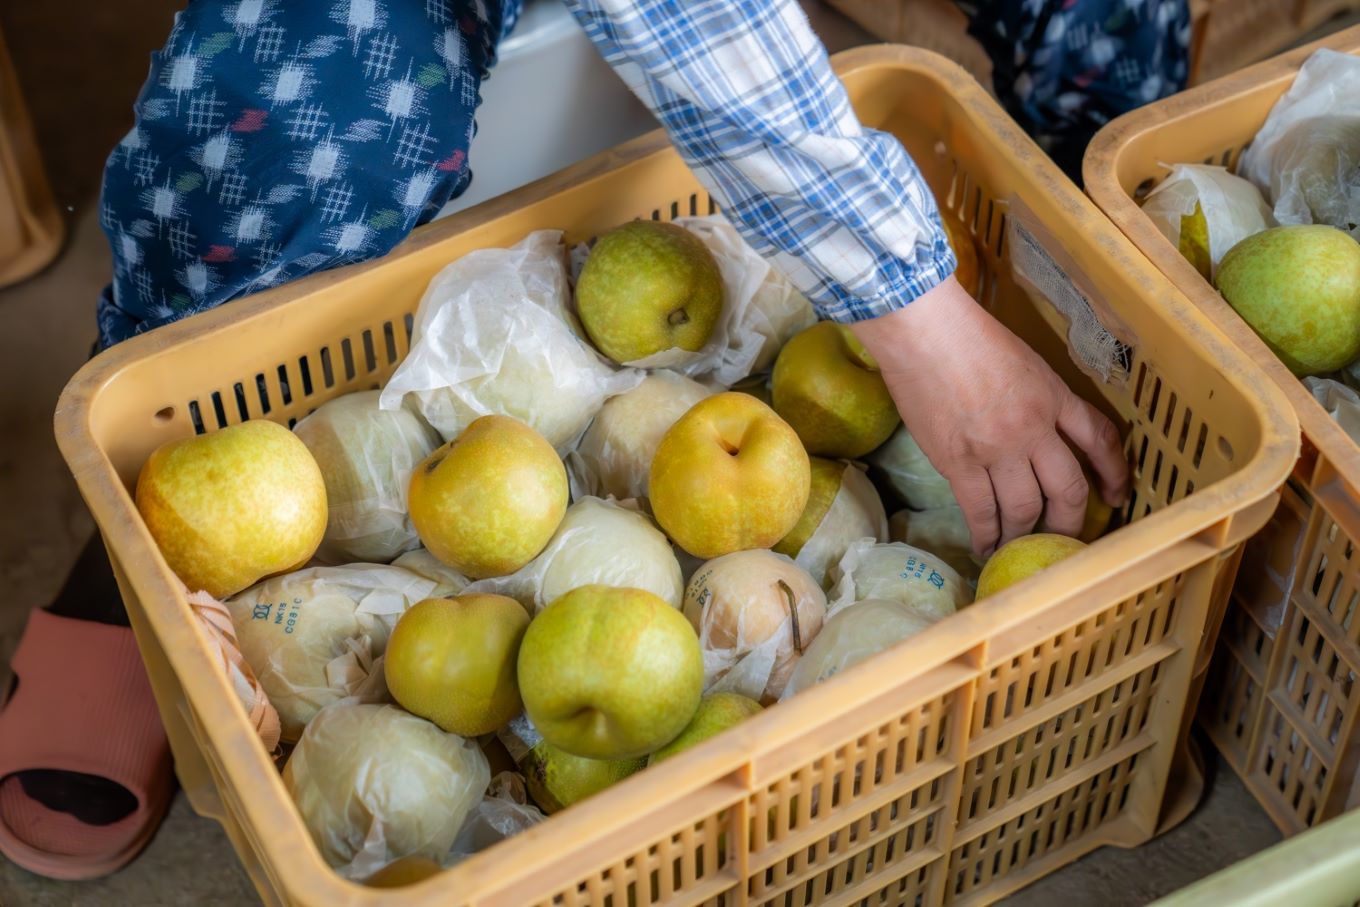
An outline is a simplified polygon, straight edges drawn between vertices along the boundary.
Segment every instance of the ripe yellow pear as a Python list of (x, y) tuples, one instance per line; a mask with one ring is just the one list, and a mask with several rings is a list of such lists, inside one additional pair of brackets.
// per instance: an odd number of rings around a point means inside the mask
[(312, 557), (324, 536), (327, 520), (327, 501), (322, 474), (306, 446), (289, 430), (270, 421), (251, 421), (208, 434), (164, 444), (151, 454), (139, 474), (135, 495), (137, 508), (170, 567), (191, 591), (205, 591), (219, 600), (236, 593), (266, 576), (299, 568)]
[(792, 426), (810, 454), (851, 459), (861, 457), (883, 444), (900, 423), (900, 417), (875, 360), (847, 327), (833, 322), (820, 322), (797, 335), (781, 350), (772, 374), (773, 409)]
[(441, 872), (442, 868), (438, 862), (426, 856), (415, 855), (401, 858), (388, 864), (362, 881), (365, 886), (376, 888), (399, 888), (414, 884)]
[(523, 422), (507, 416), (492, 415), (475, 419), (458, 437), (435, 450), (412, 474), (408, 498), (411, 517), (423, 545), (442, 562), (475, 579), (509, 574), (524, 566), (544, 549), (565, 514), (568, 498), (568, 484), (564, 465), (553, 448), (543, 437)]
[(960, 220), (942, 212), (941, 219), (948, 241), (956, 256), (957, 266), (954, 277), (970, 295), (976, 296), (979, 292), (981, 271), (978, 253), (974, 239)]
[(521, 644), (518, 665), (519, 685), (528, 718), (547, 741), (574, 755), (590, 759), (621, 760), (641, 758), (676, 738), (694, 716), (702, 693), (704, 666), (698, 639), (688, 620), (675, 608), (652, 593), (637, 589), (589, 585), (577, 588), (548, 605), (532, 622)]
[(727, 391), (697, 403), (665, 433), (653, 460), (649, 485), (650, 502), (657, 521), (675, 543), (694, 556), (707, 559), (740, 550), (773, 546), (796, 526), (807, 503), (811, 478), (809, 459), (795, 431), (770, 408), (751, 395)]
[(1039, 572), (1073, 555), (1087, 547), (1084, 542), (1065, 536), (1046, 533), (1037, 533), (1012, 540), (995, 552), (985, 565), (978, 579), (976, 599), (981, 600)]
[(629, 363), (672, 348), (698, 352), (708, 342), (723, 308), (723, 284), (717, 263), (705, 243), (687, 230), (675, 224), (638, 220), (612, 230), (599, 238), (583, 268), (576, 289), (577, 310), (584, 329), (598, 350), (618, 363)]
[(384, 662), (385, 679), (390, 693), (405, 710), (432, 721), (444, 730), (467, 738), (491, 733), (508, 723), (522, 709), (515, 671), (519, 647), (530, 620), (523, 606), (513, 599), (497, 594), (467, 594), (454, 599), (427, 599), (410, 607), (399, 619), (389, 639)]

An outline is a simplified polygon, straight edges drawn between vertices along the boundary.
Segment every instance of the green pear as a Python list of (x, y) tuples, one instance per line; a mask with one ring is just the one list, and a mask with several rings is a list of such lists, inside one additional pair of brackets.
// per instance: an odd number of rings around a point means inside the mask
[(651, 755), (648, 764), (654, 764), (692, 747), (740, 723), (763, 709), (758, 702), (736, 693), (728, 692), (719, 692), (704, 696), (694, 717), (686, 728), (674, 740)]
[(820, 322), (797, 335), (781, 350), (772, 374), (772, 408), (794, 428), (809, 453), (826, 457), (854, 459), (867, 454), (885, 442), (900, 423), (900, 417), (875, 360), (848, 328), (833, 322)]
[(287, 429), (270, 421), (254, 420), (200, 436), (165, 443), (153, 452), (140, 471), (135, 493), (136, 506), (168, 565), (191, 591), (205, 591), (217, 599), (225, 599), (269, 575), (301, 568), (314, 555), (325, 534), (328, 510), (324, 480), (315, 460), (302, 441)]
[(524, 566), (545, 548), (565, 514), (569, 494), (565, 467), (552, 446), (536, 431), (521, 421), (507, 416), (490, 415), (477, 418), (452, 441), (438, 448), (415, 469), (410, 480), (408, 505), (412, 521), (423, 545), (442, 562), (475, 579), (509, 574)]
[(808, 501), (796, 525), (786, 536), (773, 546), (773, 551), (795, 558), (824, 519), (840, 489), (845, 471), (845, 464), (819, 457), (810, 457), (811, 473), (811, 483)]
[(1244, 239), (1227, 252), (1220, 263), (1215, 284), (1227, 301), (1298, 377), (1321, 374), (1338, 370), (1360, 356), (1360, 244), (1344, 231), (1325, 225), (1292, 225), (1269, 229)]
[(643, 757), (670, 742), (687, 726), (699, 704), (703, 683), (703, 660), (697, 634), (681, 612), (654, 594), (638, 589), (585, 585), (551, 602), (532, 622), (521, 644), (518, 663), (518, 683), (528, 717), (547, 741), (571, 754), (591, 759), (624, 760)]
[(716, 260), (702, 241), (682, 227), (668, 223), (638, 220), (612, 230), (599, 238), (581, 272), (576, 289), (577, 312), (588, 337), (600, 352), (618, 363), (629, 363), (672, 348), (698, 352), (709, 341), (723, 307), (723, 284)]
[(579, 757), (554, 746), (546, 740), (542, 740), (532, 748), (521, 764), (529, 794), (545, 814), (552, 814), (596, 794), (646, 767), (646, 759), (602, 760)]

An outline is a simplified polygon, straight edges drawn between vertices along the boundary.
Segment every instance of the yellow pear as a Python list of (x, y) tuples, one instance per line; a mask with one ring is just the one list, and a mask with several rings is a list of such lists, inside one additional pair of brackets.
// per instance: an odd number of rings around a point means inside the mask
[(166, 443), (151, 454), (140, 472), (135, 493), (137, 508), (168, 564), (191, 591), (205, 591), (220, 600), (240, 591), (266, 576), (299, 568), (313, 556), (325, 534), (328, 504), (322, 474), (306, 446), (289, 430), (270, 421), (251, 421), (208, 434)]
[(820, 322), (797, 335), (781, 350), (772, 374), (773, 409), (794, 428), (809, 453), (826, 457), (854, 459), (865, 455), (885, 442), (900, 423), (900, 417), (875, 360), (847, 327), (833, 322)]
[(1066, 536), (1047, 533), (1036, 533), (1012, 540), (995, 552), (985, 565), (978, 579), (976, 599), (980, 600), (1027, 578), (1073, 555), (1087, 547), (1084, 542)]
[(697, 403), (664, 434), (652, 463), (648, 490), (653, 512), (659, 524), (676, 544), (696, 557), (708, 559), (739, 550), (772, 546), (794, 529), (807, 503), (810, 489), (810, 460), (793, 429), (755, 396), (726, 391)]
[(527, 424), (508, 416), (491, 415), (475, 419), (458, 437), (435, 450), (412, 474), (408, 496), (410, 515), (423, 545), (439, 560), (474, 579), (506, 575), (524, 566), (543, 550), (563, 519), (568, 501), (568, 484), (564, 465), (551, 445)]

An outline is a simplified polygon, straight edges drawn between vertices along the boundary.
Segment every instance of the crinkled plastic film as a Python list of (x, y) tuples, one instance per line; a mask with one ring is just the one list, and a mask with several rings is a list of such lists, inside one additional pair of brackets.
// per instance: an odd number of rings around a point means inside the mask
[(1307, 377), (1302, 380), (1323, 408), (1333, 417), (1352, 440), (1360, 444), (1360, 394), (1352, 387), (1331, 378)]
[(375, 671), (375, 659), (384, 651), (390, 632), (407, 608), (434, 593), (436, 582), (395, 565), (351, 565), (309, 568), (263, 581), (226, 601), (241, 651), (279, 715), (283, 740), (295, 740), (319, 709), (349, 696), (374, 696), (369, 680)]
[(513, 416), (540, 432), (562, 455), (572, 448), (604, 401), (637, 385), (644, 377), (639, 371), (615, 369), (585, 342), (572, 314), (560, 230), (536, 231), (509, 249), (483, 249), (468, 254), (443, 269), (429, 284), (416, 315), (411, 351), (381, 392), (382, 408), (395, 409), (411, 394), (419, 412), (447, 440), (454, 438), (477, 417), (490, 414)]
[(820, 632), (826, 611), (826, 596), (815, 579), (788, 557), (762, 548), (725, 555), (707, 562), (692, 578), (686, 590), (684, 613), (698, 632), (704, 661), (705, 693), (734, 692), (767, 705), (779, 698), (798, 659)]
[[(1176, 164), (1170, 168), (1170, 173), (1148, 196), (1143, 204), (1143, 211), (1158, 228), (1206, 277), (1211, 279), (1224, 255), (1239, 242), (1276, 224), (1268, 204), (1256, 186), (1218, 166), (1187, 164)], [(1184, 218), (1193, 217), (1198, 209), (1206, 227), (1205, 237), (1183, 235)]]
[(937, 618), (895, 600), (870, 599), (843, 605), (830, 613), (822, 632), (806, 651), (793, 671), (789, 682), (783, 693), (783, 698), (788, 698), (830, 678), (844, 670), (928, 628)]
[(392, 706), (339, 703), (322, 710), (310, 724), (285, 766), (283, 780), (322, 856), (346, 878), (362, 879), (397, 859), (415, 854), (442, 861), (450, 851), (466, 818), (481, 801), (491, 778), (487, 759), (475, 742), (442, 731), (435, 725)]
[(1239, 172), (1273, 198), (1275, 217), (1283, 224), (1325, 223), (1347, 230), (1360, 239), (1360, 58), (1328, 49), (1319, 49), (1305, 61), (1289, 90), (1280, 97), (1242, 157)]
[(959, 574), (941, 558), (931, 553), (900, 542), (879, 543), (873, 538), (863, 538), (853, 543), (833, 572), (834, 587), (829, 597), (828, 616), (859, 601), (871, 599), (898, 601), (927, 616), (938, 618), (948, 616), (972, 601), (972, 590)]
[(866, 475), (862, 467), (854, 463), (846, 463), (841, 484), (827, 512), (815, 530), (795, 556), (795, 562), (806, 570), (818, 582), (826, 586), (830, 569), (837, 564), (854, 541), (867, 536), (873, 537), (879, 541), (887, 541), (888, 535), (887, 515), (877, 491)]
[(328, 524), (318, 557), (332, 563), (366, 562), (385, 563), (420, 544), (409, 514), (407, 500), (410, 476), (415, 467), (441, 443), (440, 436), (414, 412), (404, 406), (393, 410), (380, 410), (378, 390), (345, 395), (328, 402), (297, 423), (293, 431), (305, 443), (321, 467), (327, 490)]
[(541, 554), (519, 571), (508, 576), (479, 580), (466, 587), (465, 592), (490, 592), (511, 596), (535, 613), (572, 589), (589, 584), (639, 588), (653, 593), (678, 609), (684, 596), (684, 581), (671, 544), (647, 515), (616, 501), (585, 497), (570, 506), (558, 529)]
[(449, 854), (443, 862), (447, 868), (505, 839), (520, 833), (542, 822), (546, 817), (536, 806), (529, 802), (524, 778), (516, 772), (503, 772), (493, 777), (484, 798), (471, 812), (463, 824)]

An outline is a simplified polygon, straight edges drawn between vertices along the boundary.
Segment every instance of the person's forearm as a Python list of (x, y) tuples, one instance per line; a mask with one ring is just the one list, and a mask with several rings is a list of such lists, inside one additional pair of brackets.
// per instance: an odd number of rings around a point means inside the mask
[(933, 196), (909, 156), (892, 136), (861, 127), (800, 7), (792, 0), (567, 0), (598, 50), (665, 126), (687, 163), (747, 240), (812, 300), (823, 318), (856, 322), (888, 313), (933, 289), (952, 273), (956, 263), (939, 222)]

